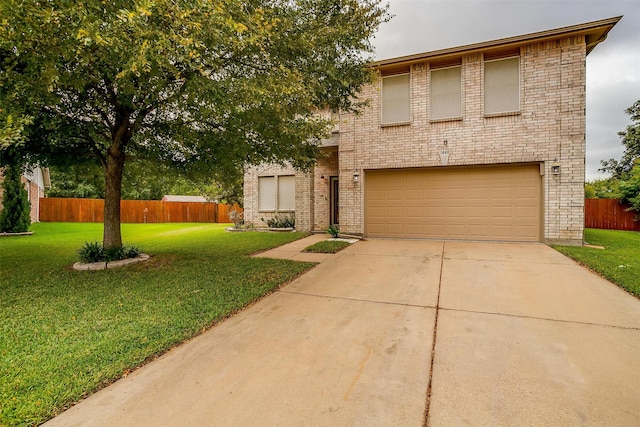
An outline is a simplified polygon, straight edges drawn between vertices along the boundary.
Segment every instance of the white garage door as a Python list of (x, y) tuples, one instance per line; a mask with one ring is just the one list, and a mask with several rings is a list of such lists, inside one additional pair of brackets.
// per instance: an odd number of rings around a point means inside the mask
[(365, 235), (372, 237), (436, 238), (519, 241), (541, 241), (541, 178), (538, 164), (523, 165), (387, 170), (365, 171)]

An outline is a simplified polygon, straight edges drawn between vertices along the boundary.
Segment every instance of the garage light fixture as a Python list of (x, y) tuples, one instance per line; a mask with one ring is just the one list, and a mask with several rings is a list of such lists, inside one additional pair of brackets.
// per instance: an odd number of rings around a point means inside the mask
[(551, 171), (553, 175), (559, 175), (560, 173), (560, 164), (557, 159), (554, 159), (553, 163), (551, 165)]
[(353, 176), (353, 180), (354, 182), (358, 182), (359, 180), (359, 175), (358, 171), (354, 171)]

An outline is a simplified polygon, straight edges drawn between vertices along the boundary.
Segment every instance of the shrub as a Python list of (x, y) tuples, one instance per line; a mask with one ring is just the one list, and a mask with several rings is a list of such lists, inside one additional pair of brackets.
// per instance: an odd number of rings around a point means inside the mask
[(243, 213), (240, 209), (235, 206), (229, 210), (229, 216), (232, 221), (234, 224), (234, 228), (238, 229), (241, 228), (244, 223)]
[(81, 262), (88, 263), (98, 262), (103, 261), (105, 256), (103, 247), (101, 243), (97, 242), (85, 242), (84, 244), (78, 251), (79, 258)]
[(636, 215), (636, 220), (640, 220), (640, 159), (632, 169), (627, 180), (620, 182), (620, 189), (622, 200), (630, 206), (628, 210), (633, 211)]
[(339, 229), (337, 226), (333, 225), (332, 225), (328, 227), (327, 231), (332, 237), (333, 238), (338, 238), (339, 233)]
[(295, 217), (294, 213), (289, 215), (276, 215), (272, 218), (266, 220), (262, 217), (261, 220), (266, 223), (268, 227), (273, 228), (295, 228)]
[(21, 175), (20, 168), (15, 166), (7, 166), (4, 171), (4, 180), (2, 186), (4, 188), (3, 203), (3, 208), (0, 214), (0, 232), (17, 233), (27, 232), (31, 224), (30, 213), (30, 206), (27, 192), (21, 181)]
[(123, 249), (122, 254), (122, 258), (119, 259), (125, 259), (134, 258), (138, 257), (141, 253), (141, 251), (138, 247), (134, 246), (125, 246), (121, 249)]
[(132, 258), (136, 258), (141, 253), (140, 249), (134, 246), (127, 246), (110, 248), (104, 249), (100, 242), (87, 242), (77, 251), (81, 262), (87, 263), (100, 262), (106, 262)]

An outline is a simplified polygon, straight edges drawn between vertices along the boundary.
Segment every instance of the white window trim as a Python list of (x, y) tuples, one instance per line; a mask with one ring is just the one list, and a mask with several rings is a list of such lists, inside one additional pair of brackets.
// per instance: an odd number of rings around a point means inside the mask
[[(486, 118), (519, 115), (521, 114), (522, 106), (522, 63), (521, 56), (517, 54), (494, 59), (483, 60), (482, 71), (482, 105), (485, 119)], [(510, 110), (498, 112), (493, 112), (487, 113), (485, 100), (486, 96), (485, 73), (485, 63), (494, 62), (518, 58), (518, 110)]]
[[(412, 122), (412, 106), (411, 97), (412, 81), (412, 77), (410, 72), (404, 72), (402, 73), (392, 74), (384, 76), (381, 76), (380, 85), (380, 126), (383, 127), (399, 126), (411, 124)], [(384, 78), (389, 78), (396, 77), (404, 75), (409, 76), (409, 94), (408, 98), (409, 102), (409, 116), (408, 120), (404, 121), (392, 122), (384, 122), (383, 119), (383, 95), (382, 97), (384, 82)]]

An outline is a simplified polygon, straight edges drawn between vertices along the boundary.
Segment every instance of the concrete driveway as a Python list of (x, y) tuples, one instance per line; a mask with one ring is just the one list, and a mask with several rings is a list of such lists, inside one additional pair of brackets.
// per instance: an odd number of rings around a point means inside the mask
[(325, 261), (281, 290), (89, 398), (46, 424), (50, 426), (86, 425), (91, 426), (317, 426), (584, 425), (640, 425), (640, 301), (544, 245), (427, 241), (370, 240), (359, 242)]

